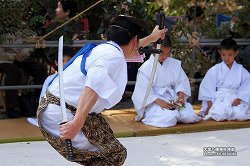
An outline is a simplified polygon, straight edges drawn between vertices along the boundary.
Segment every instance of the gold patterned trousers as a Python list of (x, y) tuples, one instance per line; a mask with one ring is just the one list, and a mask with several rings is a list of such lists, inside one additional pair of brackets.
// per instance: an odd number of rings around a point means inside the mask
[[(101, 114), (89, 114), (86, 119), (84, 125), (81, 130), (87, 138), (90, 144), (94, 145), (100, 149), (101, 151), (95, 152), (84, 150), (77, 149), (73, 147), (74, 155), (75, 156), (74, 161), (82, 165), (89, 166), (118, 166), (123, 164), (126, 158), (127, 154), (126, 148), (115, 138), (114, 134), (109, 125), (105, 120)], [(64, 141), (54, 136), (44, 129), (41, 123), (41, 112), (50, 104), (61, 105), (58, 97), (52, 95), (51, 93), (47, 92), (46, 96), (42, 98), (37, 111), (38, 123), (43, 135), (52, 147), (59, 152), (62, 156), (67, 157), (66, 145)], [(76, 108), (66, 103), (66, 108), (70, 110), (75, 116)]]

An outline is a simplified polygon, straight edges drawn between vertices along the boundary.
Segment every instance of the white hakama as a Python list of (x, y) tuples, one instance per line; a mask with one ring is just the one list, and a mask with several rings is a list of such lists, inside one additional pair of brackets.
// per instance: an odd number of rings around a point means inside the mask
[[(217, 121), (231, 120), (244, 121), (250, 119), (250, 110), (249, 106), (250, 100), (250, 77), (249, 73), (243, 66), (239, 64), (234, 61), (234, 62), (230, 70), (227, 65), (223, 62), (220, 63), (214, 66), (210, 69), (208, 71), (200, 85), (199, 96), (199, 100), (202, 100), (202, 107), (199, 113), (204, 116), (207, 109), (207, 101), (212, 101), (212, 106), (204, 119), (206, 120), (213, 119)], [(236, 106), (232, 106), (233, 101), (237, 98), (241, 99), (240, 105)]]
[(170, 103), (170, 100), (177, 100), (177, 92), (183, 92), (185, 95), (185, 100), (191, 95), (190, 85), (187, 77), (181, 66), (181, 61), (168, 57), (161, 65), (158, 61), (157, 69), (151, 90), (145, 106), (142, 106), (143, 101), (149, 81), (150, 75), (152, 70), (154, 59), (152, 55), (149, 60), (148, 60), (140, 67), (138, 72), (137, 79), (134, 92), (132, 98), (135, 108), (138, 114), (136, 118), (137, 121), (142, 119), (142, 122), (148, 125), (159, 127), (168, 127), (176, 125), (177, 122), (188, 123), (194, 123), (200, 121), (200, 118), (194, 113), (191, 103), (185, 102), (185, 106), (179, 110), (173, 110), (163, 109), (153, 102), (158, 98)]

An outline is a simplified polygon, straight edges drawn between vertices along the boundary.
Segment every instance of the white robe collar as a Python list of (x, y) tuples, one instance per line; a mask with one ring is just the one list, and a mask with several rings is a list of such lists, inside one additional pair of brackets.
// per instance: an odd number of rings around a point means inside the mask
[(106, 42), (116, 47), (116, 49), (117, 47), (119, 51), (124, 55), (124, 53), (122, 49), (118, 44), (113, 41), (108, 41)]
[[(157, 67), (158, 66), (162, 66), (168, 63), (169, 63), (169, 62), (171, 58), (170, 56), (164, 60), (162, 64), (158, 61)], [(154, 60), (154, 55), (152, 54), (149, 59), (151, 63), (152, 62), (153, 64)]]
[(228, 71), (233, 70), (236, 66), (236, 62), (235, 59), (232, 65), (231, 69), (226, 65), (224, 61), (222, 61), (222, 68), (224, 71)]

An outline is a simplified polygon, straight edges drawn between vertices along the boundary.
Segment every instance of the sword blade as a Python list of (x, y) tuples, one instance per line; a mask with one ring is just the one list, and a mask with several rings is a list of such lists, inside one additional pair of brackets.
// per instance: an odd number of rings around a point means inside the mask
[[(63, 37), (62, 35), (59, 39), (58, 54), (58, 69), (59, 85), (60, 99), (60, 103), (62, 115), (62, 123), (60, 124), (63, 124), (67, 122), (67, 115), (66, 110), (65, 97), (64, 93), (63, 78)], [(73, 161), (74, 159), (74, 155), (73, 150), (72, 143), (70, 139), (66, 139), (65, 141), (66, 145), (66, 149), (68, 154), (67, 158), (69, 161)]]
[(62, 122), (67, 122), (66, 108), (65, 101), (64, 91), (63, 80), (63, 37), (62, 35), (59, 39), (58, 54), (58, 70), (59, 84), (60, 100), (60, 102), (62, 114), (63, 119)]

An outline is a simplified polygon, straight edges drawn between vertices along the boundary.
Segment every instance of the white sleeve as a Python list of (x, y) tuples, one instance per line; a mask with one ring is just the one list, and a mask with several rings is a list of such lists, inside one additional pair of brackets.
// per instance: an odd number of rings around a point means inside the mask
[(148, 87), (149, 79), (143, 72), (139, 70), (137, 76), (135, 88), (132, 96), (132, 100), (136, 111), (137, 113), (137, 115), (135, 119), (136, 121), (140, 121), (143, 117), (144, 111), (146, 106), (152, 103), (158, 98), (159, 98), (156, 93), (155, 94), (152, 87), (151, 87), (149, 95), (145, 104), (146, 105), (143, 105), (143, 101)]
[(136, 110), (138, 110), (142, 109), (148, 105), (152, 103), (158, 98), (160, 98), (154, 92), (152, 86), (149, 95), (147, 99), (147, 101), (143, 107), (143, 102), (148, 86), (149, 82), (149, 78), (142, 72), (139, 69), (137, 76), (135, 87), (132, 97), (133, 102)]
[(237, 97), (246, 102), (249, 104), (250, 102), (250, 76), (249, 72), (245, 69), (243, 67), (242, 75), (241, 73), (242, 77), (241, 80), (241, 84), (237, 91)]
[[(123, 81), (121, 73), (120, 74), (122, 63), (122, 59), (119, 57), (109, 57), (111, 58), (106, 58), (97, 63), (92, 67), (90, 67), (87, 71), (85, 86), (86, 86), (92, 89), (97, 93), (101, 101), (103, 105), (104, 103), (104, 108), (108, 109), (118, 103), (121, 99), (124, 92), (125, 87), (124, 88), (120, 87), (118, 83), (114, 81), (114, 79), (119, 80), (118, 78), (121, 77), (121, 81)], [(126, 79), (125, 81), (125, 85), (126, 85)]]
[(177, 81), (174, 87), (176, 93), (181, 92), (183, 92), (185, 95), (185, 101), (190, 95), (191, 97), (191, 92), (189, 80), (187, 76), (181, 66), (180, 69), (177, 79)]
[(213, 68), (209, 69), (202, 81), (199, 88), (199, 95), (198, 99), (204, 101), (213, 101), (214, 99), (215, 94), (216, 90), (216, 68), (212, 67)]

